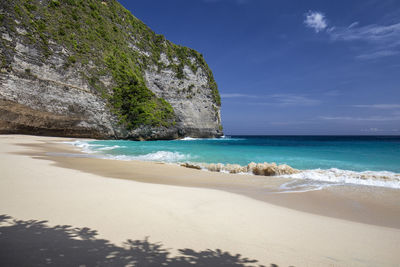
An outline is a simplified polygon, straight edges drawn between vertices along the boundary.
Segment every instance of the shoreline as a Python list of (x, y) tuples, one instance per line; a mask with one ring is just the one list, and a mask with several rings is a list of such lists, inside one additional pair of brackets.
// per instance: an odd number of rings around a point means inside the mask
[[(100, 140), (79, 140), (72, 142), (66, 142), (78, 149), (88, 158), (111, 159), (129, 161), (160, 162), (170, 164), (176, 164), (185, 167), (194, 169), (235, 174), (241, 174), (245, 175), (252, 174), (259, 176), (270, 176), (295, 179), (304, 181), (308, 181), (312, 184), (310, 189), (339, 184), (350, 184), (400, 189), (400, 174), (391, 170), (371, 170), (340, 169), (340, 167), (331, 167), (326, 169), (322, 169), (317, 167), (313, 168), (303, 169), (295, 167), (284, 162), (276, 164), (273, 160), (268, 162), (255, 162), (245, 163), (241, 165), (236, 162), (227, 162), (221, 163), (217, 161), (213, 162), (191, 161), (190, 158), (191, 154), (187, 151), (183, 152), (178, 149), (176, 151), (166, 150), (150, 150), (147, 154), (131, 155), (126, 151), (121, 154), (108, 153), (115, 149), (126, 148), (130, 144), (118, 144), (112, 143), (104, 144)], [(240, 140), (242, 137), (236, 137), (231, 140)], [(148, 144), (154, 148), (154, 144)], [(186, 142), (181, 145), (185, 146)], [(100, 141), (100, 143), (95, 142)]]
[[(8, 215), (21, 220), (48, 220), (51, 225), (71, 225), (75, 227), (87, 227), (98, 231), (100, 237), (118, 245), (129, 238), (140, 239), (149, 236), (151, 241), (160, 242), (171, 249), (186, 248), (195, 250), (218, 249), (229, 251), (233, 256), (237, 253), (266, 265), (272, 264), (302, 266), (340, 265), (351, 266), (396, 266), (400, 260), (398, 253), (400, 236), (398, 217), (399, 205), (399, 191), (359, 186), (345, 190), (328, 189), (303, 193), (277, 194), (265, 194), (265, 190), (272, 192), (284, 181), (274, 178), (206, 172), (171, 165), (147, 162), (125, 162), (95, 159), (54, 157), (45, 154), (54, 151), (73, 151), (72, 147), (54, 143), (68, 138), (59, 138), (28, 136), (0, 136), (0, 166), (3, 171), (0, 180), (0, 215)], [(262, 190), (254, 190), (261, 185)]]
[[(31, 155), (54, 162), (59, 167), (74, 169), (87, 173), (99, 175), (104, 177), (130, 180), (147, 183), (211, 189), (220, 190), (248, 197), (271, 204), (309, 213), (363, 223), (400, 229), (400, 206), (400, 190), (391, 188), (368, 186), (356, 184), (336, 185), (318, 190), (313, 190), (302, 192), (283, 192), (278, 187), (289, 182), (297, 182), (296, 179), (273, 176), (259, 176), (251, 174), (235, 174), (192, 169), (175, 164), (137, 160), (125, 161), (98, 158), (66, 156), (62, 154), (73, 153), (87, 155), (76, 147), (60, 143), (48, 143), (44, 144), (29, 146), (35, 150)], [(326, 209), (327, 203), (334, 209)], [(59, 157), (53, 154), (59, 152)]]

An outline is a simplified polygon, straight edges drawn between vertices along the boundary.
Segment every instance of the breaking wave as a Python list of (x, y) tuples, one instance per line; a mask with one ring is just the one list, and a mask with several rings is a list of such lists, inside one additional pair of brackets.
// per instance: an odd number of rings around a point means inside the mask
[(218, 138), (199, 138), (189, 137), (185, 137), (181, 139), (176, 139), (176, 141), (194, 141), (198, 140), (205, 141), (203, 140), (212, 141), (234, 141), (245, 140), (242, 138), (233, 138), (229, 136), (222, 136)]
[(340, 183), (345, 183), (365, 185), (372, 186), (387, 187), (400, 189), (400, 174), (392, 172), (384, 171), (367, 171), (359, 172), (347, 170), (343, 170), (335, 168), (325, 170), (321, 169), (308, 170), (304, 170), (297, 173), (283, 176), (284, 177), (298, 179), (308, 179), (312, 180), (329, 182)]
[(75, 141), (73, 142), (62, 142), (64, 143), (72, 145), (78, 148), (83, 152), (91, 155), (90, 157), (100, 158), (104, 159), (125, 160), (155, 161), (160, 162), (175, 163), (189, 160), (193, 158), (191, 155), (184, 154), (177, 152), (163, 151), (159, 151), (141, 155), (120, 155), (102, 154), (98, 154), (100, 153), (120, 148), (126, 148), (125, 146), (121, 146), (117, 145), (109, 146), (98, 144), (92, 144), (85, 141)]
[[(179, 152), (163, 151), (163, 150), (141, 155), (115, 155), (107, 154), (107, 152), (120, 148), (126, 148), (123, 146), (114, 145), (110, 146), (99, 144), (95, 144), (84, 141), (75, 141), (73, 142), (62, 142), (75, 146), (90, 157), (119, 160), (130, 160), (151, 161), (171, 163), (178, 163), (185, 167), (195, 169), (229, 173), (250, 174), (268, 176), (273, 176), (293, 179), (300, 181), (316, 182), (315, 188), (319, 188), (318, 182), (334, 184), (353, 184), (393, 188), (400, 189), (400, 174), (387, 171), (364, 171), (360, 172), (335, 168), (327, 169), (321, 169), (299, 170), (285, 164), (279, 165), (272, 163), (251, 163), (245, 166), (234, 164), (192, 163), (196, 157), (189, 154), (184, 154)], [(187, 136), (186, 140), (197, 140)]]
[(185, 141), (198, 140), (200, 140), (200, 138), (186, 137), (182, 139), (179, 140)]
[(190, 155), (183, 154), (178, 152), (162, 151), (157, 151), (157, 152), (136, 156), (130, 156), (129, 155), (130, 159), (136, 160), (149, 161), (156, 161), (161, 162), (174, 163), (183, 161), (191, 159)]
[(301, 170), (295, 169), (285, 164), (279, 165), (272, 163), (259, 163), (257, 164), (252, 162), (246, 166), (243, 166), (235, 164), (226, 164), (188, 163), (181, 164), (181, 166), (189, 168), (206, 170), (216, 172), (250, 174), (266, 176), (272, 176), (302, 180), (325, 182), (337, 184), (354, 184), (371, 186), (386, 187), (400, 189), (400, 174), (386, 171), (369, 171), (359, 172), (334, 168), (325, 170), (321, 169), (307, 170)]
[(100, 147), (105, 147), (105, 145), (97, 144), (89, 144), (88, 142), (84, 141), (77, 140), (72, 142), (66, 141), (61, 143), (69, 144), (75, 147), (80, 148), (81, 151), (85, 153), (96, 153), (96, 152), (93, 148), (97, 147), (102, 148)]
[(100, 148), (98, 148), (98, 150), (103, 151), (107, 151), (116, 149), (121, 148), (125, 148), (125, 146), (113, 145), (115, 146), (108, 146)]

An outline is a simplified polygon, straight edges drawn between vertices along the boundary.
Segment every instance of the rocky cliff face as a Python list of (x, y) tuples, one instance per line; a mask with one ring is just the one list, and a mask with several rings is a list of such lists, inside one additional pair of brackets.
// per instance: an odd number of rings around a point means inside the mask
[(50, 1), (42, 0), (8, 0), (0, 2), (0, 133), (23, 133), (65, 136), (103, 138), (156, 139), (170, 139), (188, 136), (199, 137), (213, 137), (222, 135), (220, 116), (220, 99), (213, 76), (202, 56), (194, 50), (173, 44), (160, 35), (156, 35), (145, 25), (126, 10), (116, 1), (78, 0)]

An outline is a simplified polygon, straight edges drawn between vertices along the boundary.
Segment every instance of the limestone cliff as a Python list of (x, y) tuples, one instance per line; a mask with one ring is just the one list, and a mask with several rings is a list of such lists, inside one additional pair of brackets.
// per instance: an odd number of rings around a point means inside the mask
[(156, 34), (117, 2), (113, 0), (4, 0), (0, 5), (0, 133), (23, 133), (64, 136), (103, 138), (156, 139), (170, 139), (188, 136), (199, 137), (213, 137), (222, 135), (220, 116), (220, 97), (212, 74), (201, 54), (194, 50), (173, 44), (162, 36)]

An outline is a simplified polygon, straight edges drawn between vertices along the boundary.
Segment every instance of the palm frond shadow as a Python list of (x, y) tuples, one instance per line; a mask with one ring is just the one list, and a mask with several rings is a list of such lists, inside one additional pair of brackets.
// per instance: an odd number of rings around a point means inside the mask
[(164, 248), (163, 244), (150, 242), (148, 236), (142, 240), (133, 240), (129, 239), (121, 246), (116, 246), (107, 240), (97, 238), (98, 232), (87, 227), (81, 228), (75, 228), (69, 225), (48, 226), (47, 221), (29, 220), (18, 220), (6, 215), (0, 215), (0, 266), (7, 266), (123, 266), (197, 266), (233, 266), (237, 267), (260, 266), (256, 260), (246, 258), (239, 254), (234, 255), (228, 252), (219, 249), (213, 250), (209, 249), (201, 251), (197, 251), (187, 248), (178, 250), (180, 254), (173, 257), (168, 249)]

